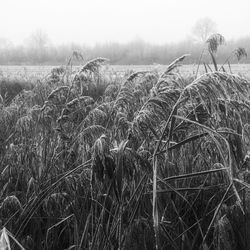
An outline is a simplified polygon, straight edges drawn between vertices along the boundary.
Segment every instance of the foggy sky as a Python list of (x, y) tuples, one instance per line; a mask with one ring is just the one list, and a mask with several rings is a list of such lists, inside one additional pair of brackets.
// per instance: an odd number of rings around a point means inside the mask
[(234, 38), (238, 38), (250, 35), (250, 17), (249, 13), (250, 7), (250, 0), (240, 0), (236, 1), (216, 0), (88, 0), (0, 0), (0, 38), (6, 38), (11, 40), (15, 44), (21, 44), (28, 38), (31, 33), (39, 29), (47, 33), (52, 43), (57, 44), (72, 42), (94, 45), (95, 43), (118, 42), (126, 42), (139, 38), (152, 43), (160, 44), (182, 40), (190, 36), (191, 30), (196, 21), (200, 18), (205, 17), (209, 17), (217, 23), (218, 31), (228, 39)]

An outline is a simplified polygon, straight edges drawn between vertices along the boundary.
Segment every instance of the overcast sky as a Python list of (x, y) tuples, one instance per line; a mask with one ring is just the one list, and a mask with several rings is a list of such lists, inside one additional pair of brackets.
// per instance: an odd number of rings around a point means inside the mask
[(15, 44), (21, 43), (33, 32), (39, 29), (47, 33), (51, 41), (56, 44), (71, 42), (83, 43), (93, 45), (96, 43), (103, 43), (111, 41), (126, 42), (136, 38), (140, 38), (146, 41), (159, 44), (178, 41), (185, 38), (190, 35), (192, 27), (198, 18), (209, 17), (217, 23), (218, 31), (228, 39), (233, 38), (243, 37), (250, 34), (250, 0), (239, 0), (235, 1), (229, 0), (146, 0), (60, 0), (0, 0), (0, 37), (8, 38)]

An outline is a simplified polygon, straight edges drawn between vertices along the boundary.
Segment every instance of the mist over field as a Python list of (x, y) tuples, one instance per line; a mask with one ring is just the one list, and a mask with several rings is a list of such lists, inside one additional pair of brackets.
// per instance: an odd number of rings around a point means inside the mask
[[(5, 40), (0, 41), (0, 51), (1, 55), (0, 60), (0, 64), (5, 65), (58, 65), (65, 64), (73, 51), (81, 52), (85, 61), (99, 56), (104, 57), (109, 59), (110, 64), (124, 65), (129, 64), (145, 65), (146, 64), (167, 64), (169, 63), (179, 56), (185, 54), (190, 54), (190, 56), (185, 62), (185, 64), (193, 64), (198, 62), (200, 54), (205, 45), (205, 42), (198, 41), (194, 38), (190, 38), (185, 40), (173, 43), (167, 43), (163, 45), (157, 45), (149, 43), (140, 39), (134, 40), (128, 43), (117, 43), (113, 42), (102, 44), (100, 43), (93, 46), (78, 44), (52, 45), (48, 37), (44, 33), (38, 32), (32, 35), (30, 40), (27, 44), (15, 46)], [(226, 40), (226, 44), (220, 48), (217, 57), (218, 63), (223, 63), (232, 51), (239, 47), (245, 48), (247, 52), (250, 51), (250, 36), (235, 40)], [(250, 63), (250, 57), (242, 59), (242, 63)], [(238, 62), (236, 58), (232, 58), (232, 63)], [(204, 61), (209, 62), (209, 58), (204, 57)]]
[[(112, 0), (102, 1), (98, 0), (88, 1), (72, 0), (71, 5), (68, 0), (60, 1), (39, 0), (35, 1), (27, 0), (23, 1), (11, 0), (2, 2), (0, 21), (0, 65), (16, 64), (31, 65), (35, 64), (52, 65), (65, 64), (73, 51), (80, 52), (86, 60), (101, 56), (109, 59), (111, 64), (151, 64), (155, 63), (168, 64), (177, 57), (187, 53), (191, 55), (184, 63), (189, 64), (197, 63), (200, 54), (209, 35), (216, 33), (222, 34), (226, 40), (226, 46), (222, 46), (219, 51), (217, 57), (218, 62), (222, 64), (230, 52), (242, 46), (248, 53), (250, 48), (250, 34), (248, 25), (250, 21), (248, 10), (249, 4), (247, 0), (240, 0), (237, 9), (234, 2), (210, 0), (193, 0), (189, 1), (173, 0), (118, 1)], [(245, 63), (249, 62), (249, 58), (241, 62)], [(236, 62), (234, 57), (232, 62)]]

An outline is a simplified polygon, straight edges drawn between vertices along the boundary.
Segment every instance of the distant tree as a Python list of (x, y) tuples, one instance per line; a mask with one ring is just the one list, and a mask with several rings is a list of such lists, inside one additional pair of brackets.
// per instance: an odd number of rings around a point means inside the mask
[(194, 35), (200, 40), (203, 42), (205, 42), (210, 35), (216, 32), (217, 32), (217, 26), (215, 22), (209, 18), (207, 17), (203, 18), (202, 18), (198, 20), (197, 20), (192, 30), (193, 35)]
[(34, 48), (39, 49), (44, 49), (47, 45), (48, 47), (49, 42), (49, 39), (47, 34), (43, 31), (39, 29), (40, 30), (37, 30), (30, 35), (29, 41), (29, 45)]
[(11, 52), (14, 48), (14, 46), (11, 41), (6, 38), (0, 37), (0, 62), (1, 64), (4, 63), (8, 64), (10, 60), (10, 56)]
[(12, 45), (11, 41), (8, 40), (8, 39), (1, 37), (0, 38), (0, 50), (4, 50), (8, 49), (12, 47)]
[(43, 31), (39, 29), (40, 30), (37, 30), (31, 34), (28, 40), (28, 47), (33, 51), (33, 55), (35, 60), (38, 60), (38, 62), (42, 62), (45, 60), (46, 52), (50, 44), (50, 41), (48, 35)]

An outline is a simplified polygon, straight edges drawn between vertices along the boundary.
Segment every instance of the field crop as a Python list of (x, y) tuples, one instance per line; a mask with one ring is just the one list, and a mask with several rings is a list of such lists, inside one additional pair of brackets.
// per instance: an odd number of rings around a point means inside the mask
[[(0, 201), (1, 247), (11, 245), (14, 249), (22, 246), (26, 249), (249, 249), (249, 215), (250, 199), (249, 195), (250, 139), (250, 82), (248, 78), (232, 73), (225, 68), (220, 69), (214, 60), (213, 68), (204, 64), (205, 73), (199, 74), (182, 75), (180, 65), (185, 59), (185, 54), (160, 71), (155, 70), (139, 71), (124, 76), (119, 74), (114, 77), (103, 73), (102, 65), (106, 63), (106, 59), (98, 58), (91, 60), (77, 70), (70, 67), (55, 68), (45, 77), (29, 89), (23, 90), (7, 103), (3, 95), (0, 100), (0, 152), (1, 184)], [(209, 48), (212, 57), (215, 52), (215, 48)]]

